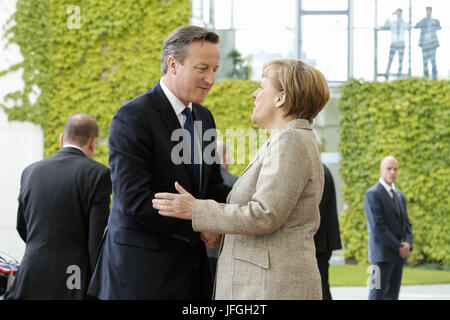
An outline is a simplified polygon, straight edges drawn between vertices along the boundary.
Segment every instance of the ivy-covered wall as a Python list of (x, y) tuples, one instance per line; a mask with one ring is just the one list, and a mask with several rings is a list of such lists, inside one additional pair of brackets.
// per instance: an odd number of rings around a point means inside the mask
[(232, 163), (229, 167), (229, 171), (234, 174), (240, 175), (253, 155), (255, 150), (254, 146), (259, 146), (264, 143), (268, 136), (266, 131), (260, 130), (258, 126), (251, 123), (250, 119), (253, 112), (254, 99), (252, 98), (252, 94), (260, 85), (256, 82), (248, 80), (230, 79), (220, 81), (214, 84), (203, 104), (209, 108), (214, 116), (218, 133), (218, 138), (226, 142), (232, 152)]
[[(124, 102), (141, 94), (154, 85), (160, 77), (160, 57), (163, 41), (170, 31), (179, 26), (188, 24), (191, 9), (189, 0), (143, 0), (135, 1), (119, 0), (77, 1), (51, 0), (17, 0), (17, 12), (10, 18), (17, 23), (8, 29), (9, 43), (17, 43), (25, 60), (0, 74), (23, 68), (24, 91), (9, 94), (5, 99), (13, 99), (15, 107), (10, 109), (3, 107), (11, 120), (31, 121), (42, 126), (44, 133), (44, 156), (46, 157), (56, 152), (59, 147), (58, 138), (69, 115), (76, 112), (88, 113), (96, 118), (100, 128), (99, 144), (97, 148), (95, 159), (107, 165), (107, 140), (109, 124), (114, 113)], [(40, 92), (39, 97), (33, 105), (29, 100), (29, 96)]]
[(403, 191), (406, 197), (408, 213), (413, 227), (413, 250), (408, 261), (412, 264), (431, 262), (450, 263), (450, 125), (450, 81), (429, 81), (424, 79), (412, 78), (389, 82), (360, 82), (356, 80), (349, 80), (342, 88), (341, 98), (339, 102), (340, 114), (340, 134), (341, 142), (339, 148), (342, 155), (341, 174), (344, 181), (343, 192), (344, 201), (349, 207), (340, 215), (341, 233), (345, 246), (344, 254), (346, 258), (355, 258), (360, 264), (368, 263), (368, 237), (363, 202), (365, 193), (369, 187), (377, 183), (379, 176), (379, 165), (382, 158), (387, 155), (393, 155), (399, 162), (399, 176), (395, 186)]

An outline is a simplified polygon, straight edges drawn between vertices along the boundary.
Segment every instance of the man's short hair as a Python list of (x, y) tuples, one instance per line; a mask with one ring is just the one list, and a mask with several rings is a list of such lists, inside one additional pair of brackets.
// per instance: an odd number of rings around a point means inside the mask
[(164, 75), (167, 73), (168, 67), (168, 58), (171, 56), (176, 58), (182, 65), (186, 57), (186, 49), (190, 46), (192, 42), (199, 40), (203, 41), (207, 41), (216, 44), (219, 42), (219, 37), (216, 33), (204, 28), (196, 26), (181, 26), (170, 33), (164, 41), (163, 44), (163, 48), (161, 56), (161, 74)]
[(64, 130), (64, 142), (75, 144), (81, 147), (87, 145), (92, 138), (98, 137), (99, 133), (99, 129), (95, 119), (89, 115), (80, 113), (76, 114), (70, 115), (66, 122)]

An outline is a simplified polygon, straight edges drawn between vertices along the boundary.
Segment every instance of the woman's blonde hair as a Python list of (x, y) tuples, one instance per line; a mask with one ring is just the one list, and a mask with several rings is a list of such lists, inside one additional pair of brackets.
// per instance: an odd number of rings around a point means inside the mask
[(263, 73), (263, 77), (270, 79), (274, 88), (281, 92), (285, 91), (285, 103), (283, 107), (284, 117), (293, 115), (297, 118), (309, 120), (310, 123), (324, 107), (330, 98), (330, 94), (327, 82), (325, 78), (321, 72), (313, 67), (299, 60), (287, 59), (275, 60), (271, 61), (264, 66)]

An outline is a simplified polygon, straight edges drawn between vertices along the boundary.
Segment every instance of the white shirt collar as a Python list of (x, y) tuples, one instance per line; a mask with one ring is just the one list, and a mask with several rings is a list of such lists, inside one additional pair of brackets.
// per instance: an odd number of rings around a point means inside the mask
[(78, 146), (77, 145), (69, 144), (64, 144), (62, 148), (65, 148), (70, 147), (78, 149), (84, 153), (85, 154), (84, 150)]
[(381, 185), (385, 188), (389, 195), (391, 189), (395, 190), (394, 182), (391, 187), (389, 184), (388, 184), (380, 177), (379, 181)]
[(192, 112), (192, 102), (191, 102), (186, 106), (175, 96), (165, 84), (162, 78), (160, 80), (160, 85), (163, 91), (168, 99), (174, 110), (177, 116), (179, 116), (183, 110), (187, 107), (191, 109)]

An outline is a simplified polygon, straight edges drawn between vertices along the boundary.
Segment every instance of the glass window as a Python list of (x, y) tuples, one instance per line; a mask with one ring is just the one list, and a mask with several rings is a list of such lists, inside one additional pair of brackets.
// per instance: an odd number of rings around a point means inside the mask
[(303, 10), (312, 11), (316, 11), (327, 10), (325, 11), (347, 10), (348, 6), (348, 0), (319, 0), (321, 1), (313, 0), (301, 0), (302, 4), (302, 8)]
[(281, 5), (276, 1), (246, 0), (234, 0), (233, 5), (233, 12), (234, 28), (239, 29), (251, 29), (268, 27), (274, 26), (275, 28), (280, 27), (288, 27), (295, 28), (295, 0), (283, 0), (283, 5)]
[(354, 16), (353, 14), (354, 20), (353, 24), (355, 29), (359, 29), (361, 28), (368, 29), (372, 29), (374, 26), (374, 18), (375, 2), (372, 0), (357, 0), (353, 2)]
[(346, 15), (306, 15), (302, 17), (302, 58), (308, 63), (318, 68), (325, 76), (330, 81), (347, 81), (347, 46), (348, 41), (347, 22), (348, 19)]
[(372, 80), (374, 73), (374, 35), (372, 29), (354, 29), (354, 50), (353, 73), (353, 77), (357, 79)]
[(216, 29), (229, 29), (232, 27), (231, 22), (232, 24), (231, 14), (231, 10), (232, 6), (231, 1), (215, 0), (214, 3), (214, 24)]

